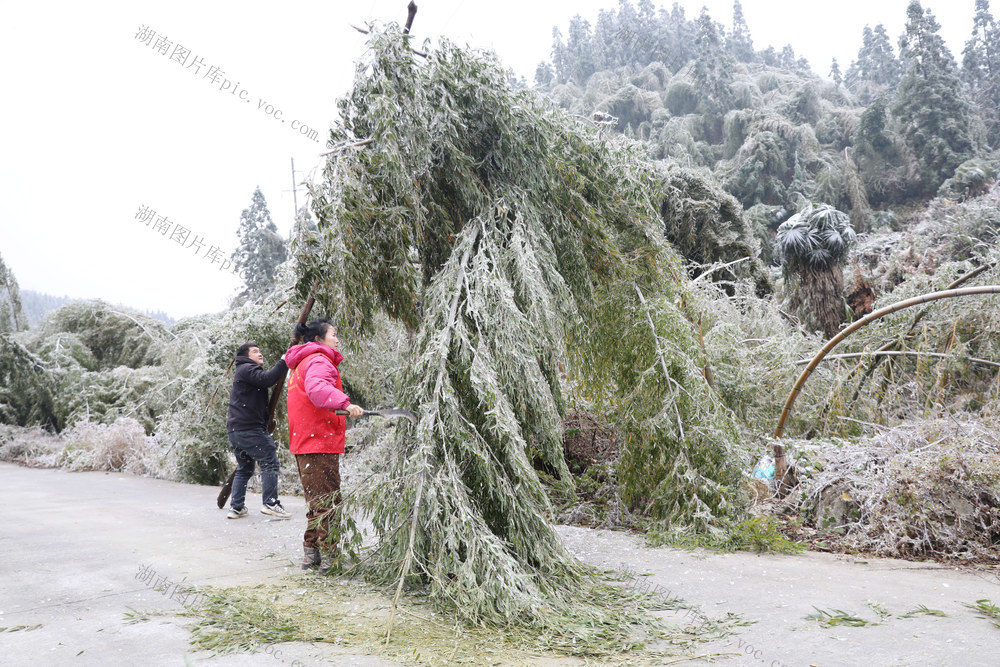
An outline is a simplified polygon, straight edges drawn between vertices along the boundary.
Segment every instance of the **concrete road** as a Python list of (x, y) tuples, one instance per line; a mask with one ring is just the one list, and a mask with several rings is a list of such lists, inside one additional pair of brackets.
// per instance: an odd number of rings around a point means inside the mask
[[(0, 665), (181, 665), (204, 662), (216, 665), (263, 665), (269, 667), (294, 664), (390, 665), (381, 659), (340, 652), (328, 645), (284, 644), (267, 653), (216, 656), (190, 650), (185, 618), (157, 616), (146, 622), (128, 623), (125, 616), (130, 609), (179, 611), (192, 602), (176, 591), (176, 584), (220, 586), (255, 583), (297, 571), (305, 520), (303, 499), (282, 496), (282, 503), (294, 516), (285, 521), (260, 514), (261, 494), (247, 496), (248, 518), (227, 521), (226, 512), (215, 507), (218, 488), (183, 484), (113, 473), (30, 469), (0, 462), (0, 480), (10, 510), (0, 521), (0, 628)], [(10, 632), (11, 627), (39, 625), (37, 629)]]
[[(954, 569), (935, 564), (816, 553), (785, 555), (724, 554), (644, 547), (641, 537), (564, 526), (556, 527), (573, 553), (583, 560), (605, 568), (647, 574), (636, 578), (646, 590), (668, 597), (679, 597), (699, 611), (665, 614), (667, 621), (698, 624), (706, 617), (722, 617), (727, 611), (741, 614), (755, 623), (737, 630), (738, 635), (697, 648), (697, 653), (735, 653), (724, 665), (856, 667), (925, 666), (997, 667), (1000, 663), (1000, 630), (963, 605), (987, 597), (1000, 607), (1000, 571), (989, 568)], [(804, 618), (818, 609), (847, 611), (874, 623), (881, 618), (868, 604), (872, 602), (893, 615), (875, 626), (826, 628)], [(897, 617), (921, 606), (946, 612), (946, 617), (919, 615), (909, 618)], [(710, 664), (697, 660), (683, 664)]]
[[(281, 644), (268, 653), (217, 656), (191, 651), (184, 619), (166, 616), (131, 625), (125, 618), (130, 609), (182, 610), (184, 597), (155, 590), (153, 584), (227, 585), (260, 582), (296, 571), (305, 512), (301, 498), (282, 498), (294, 518), (277, 521), (259, 513), (260, 494), (248, 496), (249, 518), (231, 521), (215, 505), (217, 489), (118, 474), (31, 469), (0, 463), (0, 487), (7, 493), (4, 515), (0, 522), (0, 629), (0, 665), (178, 665), (191, 664), (280, 666), (294, 664), (389, 665), (382, 659), (343, 652), (327, 644)], [(659, 595), (679, 597), (698, 608), (698, 613), (668, 613), (669, 620), (698, 625), (701, 619), (736, 612), (755, 622), (737, 635), (697, 649), (698, 654), (731, 653), (714, 664), (791, 666), (958, 665), (964, 667), (1000, 665), (1000, 630), (962, 605), (985, 597), (1000, 605), (1000, 581), (995, 570), (983, 569), (962, 571), (935, 565), (810, 553), (792, 556), (702, 553), (644, 547), (639, 536), (563, 526), (556, 528), (574, 554), (593, 565), (650, 574), (636, 579)], [(874, 621), (880, 620), (867, 601), (875, 602), (894, 615), (876, 626), (823, 628), (804, 617), (820, 609), (842, 609)], [(946, 617), (895, 618), (921, 605), (946, 612)], [(11, 632), (10, 627), (41, 626)]]

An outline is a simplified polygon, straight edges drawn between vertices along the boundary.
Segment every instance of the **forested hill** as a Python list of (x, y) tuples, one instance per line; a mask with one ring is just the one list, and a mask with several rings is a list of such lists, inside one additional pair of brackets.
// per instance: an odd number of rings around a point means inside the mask
[(570, 21), (566, 36), (555, 27), (552, 60), (538, 65), (535, 86), (565, 108), (580, 115), (607, 114), (617, 119), (617, 130), (649, 143), (652, 156), (710, 170), (715, 180), (742, 203), (756, 222), (773, 228), (807, 201), (828, 203), (850, 214), (854, 228), (860, 232), (891, 218), (891, 207), (945, 193), (959, 199), (979, 189), (995, 175), (1000, 141), (1000, 32), (986, 0), (975, 0), (975, 26), (958, 63), (939, 35), (939, 23), (917, 0), (908, 5), (905, 31), (895, 48), (883, 25), (864, 26), (858, 57), (843, 70), (835, 60), (826, 79), (819, 76), (791, 48), (756, 50), (738, 0), (734, 4), (731, 31), (704, 11), (695, 18), (688, 18), (682, 8), (657, 9), (650, 0), (621, 0), (619, 10), (602, 10), (593, 25), (578, 15)]
[[(75, 300), (67, 296), (57, 296), (31, 290), (20, 290), (20, 297), (21, 304), (29, 326), (34, 327), (38, 326), (47, 313), (54, 311)], [(169, 327), (177, 322), (163, 311), (153, 311), (138, 309), (137, 312), (142, 312), (152, 318), (158, 320)]]

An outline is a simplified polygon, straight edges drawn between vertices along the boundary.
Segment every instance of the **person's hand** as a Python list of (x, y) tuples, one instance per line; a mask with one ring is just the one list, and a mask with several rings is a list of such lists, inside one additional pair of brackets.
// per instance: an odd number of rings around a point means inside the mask
[(353, 404), (349, 404), (347, 408), (348, 416), (355, 418), (360, 418), (364, 413), (364, 409), (357, 405)]
[(285, 361), (286, 357), (286, 354), (282, 354), (281, 358), (280, 356), (281, 361)]

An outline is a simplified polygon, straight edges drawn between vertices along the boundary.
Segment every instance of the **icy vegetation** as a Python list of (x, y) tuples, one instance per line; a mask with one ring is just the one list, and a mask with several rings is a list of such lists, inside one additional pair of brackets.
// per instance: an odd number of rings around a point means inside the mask
[[(748, 40), (724, 41), (707, 14), (695, 22), (663, 12), (654, 25), (678, 32), (658, 43), (664, 60), (637, 65), (610, 51), (607, 70), (580, 68), (588, 49), (607, 41), (612, 19), (629, 23), (628, 2), (590, 37), (581, 24), (535, 92), (512, 84), (495, 57), (446, 43), (416, 46), (394, 25), (375, 29), (329, 139), (322, 179), (311, 188), (309, 209), (317, 224), (300, 224), (286, 261), (276, 247), (264, 276), (226, 311), (164, 325), (146, 316), (100, 302), (71, 302), (30, 330), (10, 323), (0, 335), (0, 459), (26, 464), (130, 472), (206, 484), (220, 483), (232, 465), (224, 428), (234, 350), (246, 340), (257, 341), (269, 367), (285, 350), (300, 303), (314, 295), (314, 316), (332, 317), (344, 342), (344, 388), (357, 404), (412, 409), (419, 423), (352, 429), (351, 447), (381, 461), (356, 480), (338, 514), (342, 547), (358, 559), (354, 572), (396, 593), (415, 591), (474, 625), (527, 628), (568, 643), (567, 625), (589, 626), (605, 647), (627, 645), (621, 619), (638, 622), (623, 598), (570, 556), (550, 525), (553, 519), (646, 530), (659, 541), (731, 548), (787, 548), (778, 531), (831, 548), (907, 557), (996, 559), (1000, 530), (1000, 465), (997, 440), (1000, 304), (994, 295), (952, 299), (892, 314), (849, 336), (811, 376), (785, 429), (797, 485), (785, 499), (775, 499), (766, 474), (753, 478), (787, 394), (806, 363), (846, 322), (900, 300), (949, 287), (1000, 284), (996, 159), (974, 152), (961, 132), (926, 165), (907, 120), (921, 110), (880, 96), (898, 85), (920, 89), (912, 74), (849, 70), (847, 85), (820, 82), (791, 54), (755, 55)], [(285, 415), (280, 401), (275, 436), (287, 471)], [(913, 15), (909, 57), (921, 57), (915, 35), (934, 31)], [(374, 525), (375, 539), (360, 553), (362, 518)], [(688, 35), (704, 53), (676, 54)], [(996, 126), (981, 118), (980, 147)], [(9, 295), (6, 321), (15, 322), (16, 304)], [(866, 37), (872, 53), (881, 42), (877, 30)]]

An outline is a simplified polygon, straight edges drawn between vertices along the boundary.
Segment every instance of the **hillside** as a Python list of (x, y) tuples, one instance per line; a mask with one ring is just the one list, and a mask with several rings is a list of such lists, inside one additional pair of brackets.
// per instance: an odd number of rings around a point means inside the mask
[(961, 67), (939, 37), (934, 16), (914, 1), (907, 10), (907, 26), (897, 51), (882, 25), (863, 28), (863, 47), (844, 73), (835, 61), (827, 78), (819, 76), (790, 48), (755, 50), (738, 1), (734, 3), (733, 30), (727, 30), (706, 12), (689, 19), (679, 7), (657, 10), (646, 0), (636, 7), (624, 0), (618, 10), (602, 10), (593, 26), (578, 15), (570, 21), (566, 37), (556, 28), (551, 62), (539, 64), (535, 87), (571, 113), (601, 118), (611, 128), (645, 143), (651, 157), (703, 170), (742, 203), (764, 239), (807, 201), (822, 202), (849, 213), (853, 228), (860, 233), (884, 224), (896, 209), (943, 194), (958, 198), (980, 191), (996, 175), (1000, 127), (1000, 70), (992, 46), (1000, 41), (1000, 33), (986, 2), (977, 2), (975, 29), (965, 47)]
[[(22, 309), (31, 327), (35, 327), (40, 324), (44, 316), (59, 309), (74, 300), (67, 296), (57, 296), (26, 289), (21, 289), (20, 294)], [(176, 323), (175, 319), (160, 311), (151, 311), (140, 309), (135, 309), (119, 304), (121, 306), (144, 314), (159, 321), (169, 327)]]

